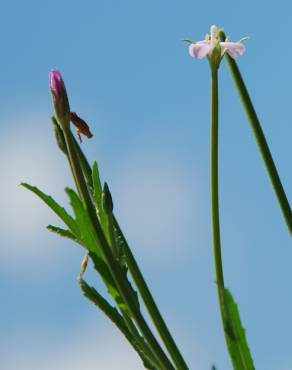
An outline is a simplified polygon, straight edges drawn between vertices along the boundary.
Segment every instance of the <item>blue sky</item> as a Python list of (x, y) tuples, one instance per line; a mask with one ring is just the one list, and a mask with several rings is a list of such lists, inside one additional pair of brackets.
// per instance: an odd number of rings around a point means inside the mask
[[(196, 61), (190, 58), (182, 38), (202, 39), (213, 23), (223, 28), (233, 41), (247, 35), (252, 38), (246, 42), (247, 52), (238, 62), (256, 107), (287, 194), (291, 200), (292, 184), (290, 159), (292, 126), (289, 118), (291, 103), (291, 4), (287, 1), (272, 3), (238, 2), (150, 1), (144, 2), (125, 0), (43, 2), (29, 1), (11, 1), (1, 5), (1, 112), (0, 160), (2, 172), (0, 203), (1, 211), (0, 289), (2, 293), (0, 323), (0, 368), (4, 370), (119, 369), (142, 369), (140, 361), (104, 316), (83, 298), (76, 282), (83, 253), (78, 247), (47, 232), (45, 226), (56, 221), (55, 216), (39, 201), (18, 186), (22, 180), (35, 184), (67, 206), (63, 188), (73, 184), (65, 160), (56, 148), (49, 120), (52, 110), (48, 88), (48, 71), (55, 67), (59, 68), (65, 80), (72, 108), (90, 123), (94, 136), (91, 140), (84, 140), (83, 148), (91, 160), (98, 159), (102, 176), (110, 185), (118, 218), (164, 315), (191, 369), (209, 369), (214, 362), (220, 370), (231, 369), (225, 346), (216, 299), (211, 242), (209, 190), (209, 70), (207, 61)], [(220, 69), (220, 193), (223, 259), (227, 284), (238, 303), (257, 370), (292, 370), (291, 333), (291, 266), (292, 254), (291, 241), (256, 146), (224, 61)], [(87, 278), (103, 292), (100, 282), (89, 270)]]

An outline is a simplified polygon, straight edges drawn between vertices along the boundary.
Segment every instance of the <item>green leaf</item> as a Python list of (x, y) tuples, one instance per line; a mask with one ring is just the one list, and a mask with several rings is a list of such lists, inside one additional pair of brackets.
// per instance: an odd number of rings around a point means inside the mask
[[(92, 260), (93, 260), (94, 266), (101, 276), (106, 286), (109, 293), (120, 307), (120, 309), (128, 313), (129, 315), (128, 309), (123, 300), (118, 290), (110, 272), (103, 258), (98, 240), (95, 238), (90, 219), (84, 206), (77, 193), (73, 189), (66, 188), (65, 190), (69, 197), (71, 206), (72, 206), (76, 219), (76, 221), (79, 226), (81, 234), (80, 239), (82, 243), (87, 249)], [(138, 301), (137, 294), (132, 287), (133, 296), (137, 303), (137, 307), (139, 307), (139, 303)]]
[(111, 274), (103, 258), (100, 247), (99, 243), (94, 234), (93, 228), (87, 212), (83, 205), (83, 204), (78, 195), (73, 189), (66, 188), (65, 190), (68, 195), (72, 207), (78, 224), (80, 229), (81, 234), (80, 239), (82, 243), (89, 252), (89, 254), (94, 264), (94, 266), (97, 271), (101, 276), (106, 286), (109, 293), (117, 303), (122, 310), (127, 310), (125, 305), (116, 286)]
[(44, 201), (60, 218), (69, 228), (76, 237), (79, 238), (80, 234), (79, 228), (78, 225), (74, 219), (69, 215), (65, 209), (61, 206), (50, 196), (46, 194), (40, 190), (35, 186), (30, 185), (26, 183), (21, 183), (22, 186), (31, 191)]
[(125, 245), (125, 240), (122, 234), (120, 229), (116, 227), (116, 223), (114, 219), (114, 226), (113, 224), (114, 230), (115, 244), (117, 252), (117, 257), (120, 264), (124, 270), (125, 271), (127, 271), (127, 260), (125, 252), (126, 244)]
[(128, 330), (124, 322), (123, 318), (119, 313), (117, 309), (109, 304), (106, 299), (99, 294), (96, 290), (96, 289), (88, 285), (85, 280), (81, 279), (83, 278), (79, 276), (78, 281), (81, 289), (85, 297), (86, 297), (98, 307), (100, 308), (102, 312), (106, 314), (110, 319), (126, 336), (127, 338), (129, 335)]
[[(108, 291), (109, 293), (114, 299), (122, 311), (126, 312), (130, 317), (131, 315), (121, 296), (109, 271), (107, 267), (101, 259), (96, 257), (93, 253), (89, 253), (89, 255), (93, 261), (94, 267), (102, 276), (105, 283)], [(126, 280), (127, 280), (132, 293), (132, 296), (136, 304), (137, 309), (141, 310), (140, 309), (138, 294), (135, 290), (130, 282), (127, 277), (127, 272), (124, 268), (123, 272)]]
[(118, 305), (121, 310), (125, 312), (128, 312), (127, 306), (125, 305), (123, 300), (118, 290), (110, 272), (107, 266), (104, 261), (93, 253), (89, 253), (89, 255), (93, 261), (94, 267), (99, 274), (100, 274), (107, 288), (108, 292), (113, 298)]
[(102, 204), (102, 187), (100, 179), (99, 171), (97, 162), (95, 161), (94, 161), (92, 169), (92, 177), (94, 188), (94, 198), (97, 204), (100, 205)]
[(100, 247), (94, 235), (94, 232), (87, 212), (84, 206), (77, 193), (73, 189), (67, 188), (65, 190), (68, 196), (73, 210), (75, 215), (76, 221), (79, 227), (80, 231), (80, 239), (82, 243), (86, 248), (90, 252), (96, 253), (101, 257)]
[[(115, 216), (113, 216), (113, 223), (115, 238), (116, 245), (119, 255), (119, 262), (122, 268), (125, 275), (126, 275), (127, 277), (129, 256), (130, 248), (122, 231)], [(135, 300), (138, 308), (140, 307), (139, 298), (137, 291), (133, 288), (131, 283), (129, 282)], [(126, 250), (127, 252), (128, 250), (128, 256), (127, 254)], [(133, 262), (132, 265), (133, 267)]]
[(78, 279), (81, 290), (85, 297), (89, 299), (93, 303), (109, 318), (124, 335), (129, 342), (137, 352), (142, 360), (145, 367), (150, 370), (158, 370), (158, 368), (154, 367), (152, 358), (145, 351), (145, 346), (147, 346), (143, 338), (138, 334), (140, 338), (135, 338), (135, 336), (131, 333), (126, 324), (123, 317), (119, 313), (117, 309), (109, 304), (105, 298), (97, 292), (95, 288), (88, 285), (85, 280), (84, 281), (81, 276)]
[(62, 229), (62, 228), (51, 225), (48, 225), (47, 228), (48, 230), (57, 234), (63, 237), (69, 238), (70, 239), (78, 243), (79, 241), (73, 233), (69, 230)]
[(237, 370), (253, 370), (255, 369), (248, 345), (245, 334), (245, 331), (241, 323), (238, 307), (231, 294), (228, 289), (224, 288), (223, 292), (224, 306), (224, 312), (223, 316), (224, 328), (225, 331), (227, 344), (232, 361), (234, 369)]
[(95, 161), (93, 164), (92, 170), (93, 192), (93, 196), (97, 212), (97, 213), (100, 223), (105, 235), (108, 242), (110, 241), (108, 230), (108, 223), (107, 216), (103, 208), (102, 199), (102, 192), (103, 194), (97, 162)]

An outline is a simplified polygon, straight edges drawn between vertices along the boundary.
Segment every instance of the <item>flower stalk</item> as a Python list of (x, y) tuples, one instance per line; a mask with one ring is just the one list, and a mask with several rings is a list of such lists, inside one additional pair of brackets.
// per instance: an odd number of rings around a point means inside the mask
[(236, 304), (230, 292), (225, 288), (221, 250), (220, 226), (219, 203), (218, 154), (218, 108), (219, 104), (218, 99), (218, 70), (222, 59), (226, 53), (229, 59), (234, 59), (238, 56), (244, 54), (245, 48), (242, 43), (243, 39), (235, 43), (230, 42), (223, 36), (220, 42), (220, 33), (216, 26), (211, 26), (211, 36), (207, 35), (205, 40), (196, 43), (190, 41), (189, 50), (189, 54), (195, 58), (200, 59), (206, 56), (209, 62), (211, 73), (211, 127), (210, 150), (210, 179), (212, 231), (213, 251), (217, 289), (219, 305), (226, 343), (228, 350), (234, 369), (250, 370), (254, 370), (253, 362), (241, 322), (239, 312)]
[(211, 151), (210, 156), (211, 207), (212, 221), (212, 228), (213, 250), (215, 268), (217, 291), (220, 310), (221, 319), (223, 327), (226, 344), (234, 369), (254, 370), (253, 364), (246, 339), (244, 335), (244, 331), (241, 327), (239, 313), (234, 314), (234, 303), (231, 294), (225, 287), (224, 280), (223, 267), (221, 249), (220, 226), (219, 203), (218, 149), (218, 125), (219, 127), (218, 118), (218, 68), (211, 67), (211, 143), (210, 147)]
[(211, 121), (210, 166), (210, 179), (211, 201), (212, 232), (213, 250), (217, 290), (220, 313), (227, 347), (232, 360), (232, 353), (229, 347), (229, 332), (227, 331), (228, 325), (228, 321), (230, 318), (229, 310), (225, 300), (225, 296), (224, 292), (225, 290), (223, 269), (221, 248), (220, 225), (219, 202), (219, 187), (218, 164), (218, 133), (219, 129), (218, 110), (218, 69), (214, 67), (211, 71)]
[(210, 156), (210, 170), (211, 192), (212, 227), (213, 249), (215, 264), (216, 280), (219, 291), (224, 288), (224, 279), (222, 263), (221, 248), (220, 227), (219, 206), (218, 161), (218, 69), (212, 69), (211, 74), (211, 143), (210, 147), (211, 151)]

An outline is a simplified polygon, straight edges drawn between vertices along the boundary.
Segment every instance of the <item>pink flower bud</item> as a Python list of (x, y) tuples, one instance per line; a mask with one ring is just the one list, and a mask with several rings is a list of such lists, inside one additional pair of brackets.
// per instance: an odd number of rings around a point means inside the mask
[(49, 86), (51, 91), (53, 103), (55, 109), (56, 117), (63, 128), (69, 127), (70, 119), (70, 108), (65, 85), (60, 72), (56, 68), (50, 72), (49, 77)]

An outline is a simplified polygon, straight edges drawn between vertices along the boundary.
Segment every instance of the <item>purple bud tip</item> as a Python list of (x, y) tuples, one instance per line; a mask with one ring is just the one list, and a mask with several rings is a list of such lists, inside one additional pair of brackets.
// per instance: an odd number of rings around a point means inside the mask
[(68, 98), (66, 90), (65, 85), (60, 72), (56, 68), (49, 73), (49, 86), (51, 91), (53, 103), (57, 119), (62, 126), (63, 127), (69, 127), (70, 121), (70, 110)]
[(60, 97), (65, 89), (64, 81), (63, 80), (60, 72), (56, 69), (55, 69), (51, 71), (49, 75), (49, 85), (52, 92), (57, 100), (59, 100)]

